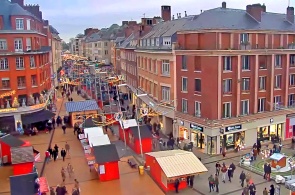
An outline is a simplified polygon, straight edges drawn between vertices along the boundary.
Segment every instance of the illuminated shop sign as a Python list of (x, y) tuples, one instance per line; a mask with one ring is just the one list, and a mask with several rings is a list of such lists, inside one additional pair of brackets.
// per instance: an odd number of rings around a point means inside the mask
[(237, 130), (241, 130), (242, 129), (242, 125), (240, 124), (238, 125), (236, 125), (225, 127), (225, 132), (229, 132)]
[(191, 122), (190, 126), (190, 130), (191, 129), (203, 132), (203, 127), (199, 126), (200, 125), (192, 124)]

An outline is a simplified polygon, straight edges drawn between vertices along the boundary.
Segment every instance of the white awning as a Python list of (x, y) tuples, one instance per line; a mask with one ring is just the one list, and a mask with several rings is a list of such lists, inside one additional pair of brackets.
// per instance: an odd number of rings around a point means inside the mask
[(84, 130), (84, 134), (86, 138), (92, 137), (95, 136), (93, 137), (97, 136), (101, 136), (105, 134), (104, 133), (102, 127), (92, 127), (90, 128), (85, 128)]
[(88, 138), (89, 144), (91, 147), (95, 146), (99, 146), (104, 145), (111, 144), (109, 139), (108, 135), (104, 134), (106, 135), (98, 136), (93, 136)]
[(120, 121), (120, 125), (122, 129), (123, 127), (124, 125), (124, 129), (126, 129), (130, 127), (134, 127), (138, 125), (136, 119), (130, 119), (128, 120), (123, 120), (123, 122)]

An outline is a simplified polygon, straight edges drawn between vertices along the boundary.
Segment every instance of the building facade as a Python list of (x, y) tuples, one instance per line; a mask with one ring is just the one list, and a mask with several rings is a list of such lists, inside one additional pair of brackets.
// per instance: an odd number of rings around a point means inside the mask
[[(258, 4), (248, 5), (245, 10), (230, 9), (226, 7), (226, 3), (222, 3), (222, 7), (205, 11), (184, 26), (184, 30), (178, 32), (176, 48), (176, 77), (177, 111), (176, 115), (178, 131), (174, 133), (184, 140), (192, 141), (195, 147), (206, 153), (213, 154), (220, 153), (222, 149), (234, 149), (238, 147), (250, 147), (258, 141), (271, 141), (279, 138), (283, 140), (293, 138), (293, 117), (295, 92), (295, 49), (294, 40), (295, 36), (294, 13), (294, 7), (288, 7), (285, 14), (270, 13), (266, 12), (266, 6)], [(207, 20), (214, 21), (208, 24)]]
[[(0, 2), (0, 77), (1, 81), (0, 86), (0, 120), (1, 130), (13, 131), (17, 129), (18, 126), (21, 127), (21, 114), (34, 112), (44, 108), (45, 104), (40, 104), (39, 99), (44, 93), (51, 90), (51, 68), (50, 57), (51, 49), (49, 41), (50, 34), (46, 29), (42, 17), (42, 13), (37, 5), (24, 5), (24, 1), (20, 0), (13, 0), (11, 1), (5, 0)], [(7, 125), (7, 121), (13, 121), (11, 124)]]

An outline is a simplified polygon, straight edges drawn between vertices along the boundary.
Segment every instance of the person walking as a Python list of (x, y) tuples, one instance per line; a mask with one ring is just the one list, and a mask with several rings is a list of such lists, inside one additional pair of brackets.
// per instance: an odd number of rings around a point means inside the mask
[(194, 180), (195, 176), (193, 175), (191, 176), (190, 177), (190, 187), (193, 188)]
[(62, 120), (60, 116), (59, 115), (56, 120), (57, 127), (59, 127), (60, 124), (61, 126)]
[(53, 158), (53, 151), (51, 147), (52, 146), (50, 146), (47, 151), (50, 153), (50, 157)]
[(56, 150), (57, 154), (58, 157), (59, 147), (56, 145), (58, 144), (55, 144), (54, 149)]
[(244, 187), (244, 182), (246, 178), (246, 176), (243, 170), (240, 175), (241, 188), (242, 187)]
[(58, 153), (55, 148), (53, 151), (53, 158), (55, 162), (58, 156)]
[(233, 179), (234, 172), (236, 168), (236, 167), (232, 162), (230, 166), (229, 166), (232, 170), (231, 178), (232, 177)]
[(46, 151), (45, 154), (45, 161), (48, 165), (50, 159), (50, 155), (49, 151)]
[(269, 195), (275, 195), (275, 189), (273, 184), (270, 185)]
[(55, 129), (56, 123), (56, 121), (54, 117), (52, 117), (52, 125), (53, 129)]
[(218, 161), (215, 166), (216, 168), (216, 175), (220, 176), (219, 175), (221, 167), (220, 163)]
[(214, 182), (216, 189), (217, 194), (219, 191), (219, 179), (217, 174), (215, 174)]
[(65, 134), (66, 132), (66, 125), (64, 123), (62, 126), (63, 133)]
[(63, 160), (64, 161), (65, 161), (66, 153), (66, 149), (65, 151), (63, 147), (61, 151), (61, 156)]
[(62, 166), (61, 173), (62, 181), (64, 182), (66, 178), (66, 172), (64, 168)]
[(263, 195), (268, 195), (268, 192), (266, 188), (263, 190)]
[(250, 195), (255, 195), (256, 193), (256, 187), (254, 183), (252, 182), (249, 187), (249, 189)]
[(74, 179), (74, 187), (79, 190), (80, 193), (80, 187), (79, 183), (77, 179)]
[(247, 184), (248, 185), (244, 187), (243, 191), (243, 195), (249, 195), (249, 185)]
[(267, 163), (264, 163), (264, 174), (263, 178), (266, 179), (267, 165)]
[(232, 172), (232, 168), (230, 166), (227, 171), (228, 178), (231, 183)]
[(212, 189), (214, 192), (214, 179), (212, 173), (208, 179), (209, 185), (209, 191), (211, 192)]
[(179, 179), (176, 179), (174, 183), (175, 191), (177, 193), (179, 193), (178, 189), (179, 187), (179, 182), (180, 184)]
[(74, 169), (72, 165), (71, 165), (69, 162), (67, 166), (67, 170), (70, 178), (71, 177), (72, 177), (74, 173)]
[(222, 175), (222, 182), (225, 183), (226, 174), (227, 170), (227, 168), (223, 162), (223, 165), (221, 169)]
[(66, 141), (65, 145), (65, 149), (67, 154), (70, 155), (70, 146)]

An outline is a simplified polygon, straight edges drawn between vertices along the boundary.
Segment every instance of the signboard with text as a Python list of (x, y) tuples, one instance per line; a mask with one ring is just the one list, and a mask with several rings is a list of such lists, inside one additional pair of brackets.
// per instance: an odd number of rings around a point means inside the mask
[(237, 124), (239, 125), (236, 125), (225, 127), (225, 132), (229, 132), (233, 131), (240, 130), (242, 129), (242, 125), (241, 124)]
[(198, 125), (194, 124), (191, 123), (190, 125), (190, 129), (191, 129), (203, 132), (203, 130), (204, 128)]

